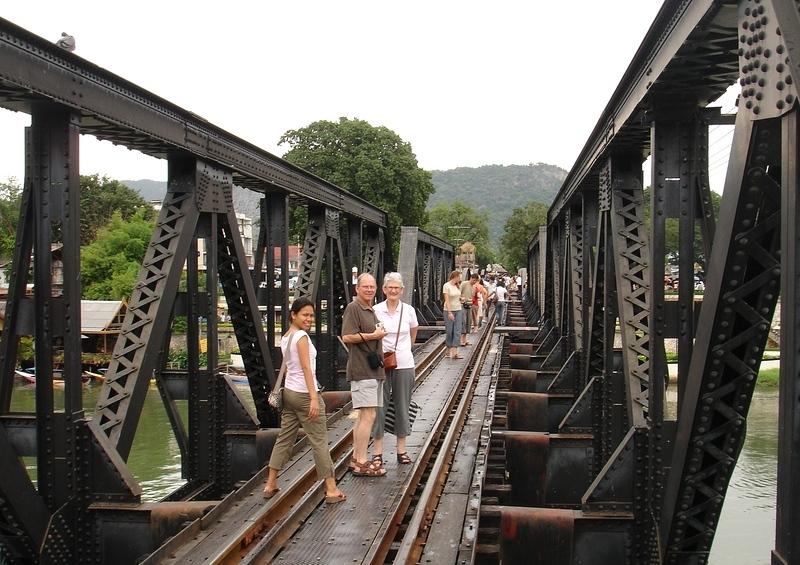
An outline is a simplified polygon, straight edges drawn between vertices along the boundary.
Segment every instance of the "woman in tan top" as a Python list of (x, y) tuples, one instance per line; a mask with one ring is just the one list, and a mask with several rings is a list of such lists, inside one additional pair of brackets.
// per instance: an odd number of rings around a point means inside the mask
[(461, 301), (461, 273), (457, 269), (451, 272), (448, 282), (443, 285), (443, 302), (446, 336), (447, 356), (452, 359), (462, 359), (458, 354), (459, 338), (463, 321), (463, 314), (464, 310)]

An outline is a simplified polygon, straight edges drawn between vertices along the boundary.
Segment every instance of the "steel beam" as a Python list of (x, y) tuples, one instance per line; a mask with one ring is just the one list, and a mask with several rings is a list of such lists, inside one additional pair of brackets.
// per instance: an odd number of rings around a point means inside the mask
[(800, 560), (800, 484), (797, 479), (800, 472), (800, 318), (798, 309), (800, 302), (800, 223), (800, 170), (797, 165), (800, 154), (800, 121), (796, 108), (784, 118), (782, 133), (782, 175), (781, 297), (782, 305), (780, 317), (781, 325), (780, 397), (779, 404), (776, 527), (776, 539), (772, 562), (776, 564), (789, 564)]
[(264, 193), (277, 188), (323, 206), (338, 210), (382, 227), (388, 226), (386, 213), (366, 201), (287, 162), (215, 126), (201, 117), (169, 102), (5, 20), (0, 18), (0, 75), (4, 90), (16, 94), (1, 102), (4, 107), (19, 111), (30, 111), (31, 100), (51, 100), (72, 108), (80, 117), (80, 131), (163, 159), (179, 151), (233, 171), (235, 183)]
[(198, 176), (203, 175), (203, 169), (192, 161), (171, 160), (169, 172), (169, 187), (137, 280), (107, 374), (107, 378), (98, 396), (95, 419), (100, 429), (109, 437), (119, 453), (126, 460), (131, 447), (151, 376), (156, 367), (161, 341), (151, 337), (163, 335), (167, 330), (182, 271), (199, 217), (199, 212), (193, 196)]
[(295, 296), (306, 296), (316, 302), (320, 281), (320, 277), (327, 238), (325, 216), (325, 209), (310, 206), (308, 212), (308, 221), (306, 234), (300, 259), (298, 281), (295, 290)]
[[(286, 195), (277, 193), (268, 193), (260, 201), (260, 224), (259, 239), (255, 256), (254, 279), (257, 294), (266, 298), (261, 303), (266, 306), (266, 335), (267, 343), (275, 359), (280, 359), (280, 349), (276, 344), (279, 337), (276, 321), (280, 320), (280, 328), (287, 328), (289, 323), (289, 256), (289, 203)], [(277, 264), (274, 258), (276, 250), (279, 250), (280, 258)], [(280, 268), (280, 274), (277, 279), (280, 284), (275, 283), (275, 274)], [(258, 288), (262, 281), (266, 288)]]
[[(722, 25), (731, 25), (726, 12), (736, 8), (709, 0), (667, 0), (662, 6), (648, 32), (554, 200), (549, 212), (549, 221), (556, 217), (572, 197), (602, 164), (610, 148), (623, 143), (629, 131), (641, 127), (638, 115), (641, 109), (648, 106), (649, 98), (657, 95), (670, 86), (670, 75), (680, 76), (688, 70), (680, 68), (700, 52), (692, 39), (699, 35), (698, 44), (704, 37), (717, 33), (735, 45), (736, 28), (726, 29)], [(738, 69), (732, 51), (722, 48), (713, 53), (705, 53), (703, 73), (694, 72), (695, 81), (687, 83), (680, 95), (685, 99), (692, 97), (698, 102), (706, 103), (722, 94), (736, 78)], [(721, 16), (717, 25), (704, 27), (702, 24), (713, 19), (719, 12)], [(699, 74), (707, 77), (703, 82), (696, 81)], [(677, 57), (683, 51), (687, 52), (685, 57)]]
[[(255, 292), (246, 262), (235, 214), (231, 203), (226, 213), (212, 216), (217, 218), (218, 225), (212, 224), (212, 231), (217, 240), (218, 249), (219, 281), (223, 289), (247, 375), (259, 422), (261, 427), (277, 427), (279, 423), (278, 415), (267, 405), (267, 396), (275, 378), (275, 370), (265, 336), (255, 296)], [(209, 369), (213, 371), (217, 362), (209, 357)]]
[(709, 274), (685, 395), (684, 408), (679, 418), (671, 469), (665, 489), (660, 535), (664, 541), (665, 563), (682, 563), (706, 559), (715, 533), (728, 483), (744, 440), (746, 419), (773, 312), (778, 298), (780, 271), (780, 180), (777, 176), (781, 166), (780, 120), (752, 121), (747, 112), (740, 112), (737, 118), (720, 219), (710, 263)]
[[(4, 322), (4, 327), (0, 336), (0, 414), (6, 414), (10, 409), (20, 335), (22, 323), (19, 319), (26, 290), (33, 246), (34, 230), (34, 216), (32, 190), (32, 183), (26, 181), (21, 198), (19, 222), (17, 226), (14, 253), (12, 262)], [(26, 169), (32, 168), (30, 146), (32, 142), (29, 128), (26, 132), (26, 152), (28, 156)], [(26, 177), (30, 178), (32, 173), (26, 171)]]
[(626, 156), (615, 156), (610, 159), (611, 189), (611, 227), (613, 238), (618, 309), (623, 349), (623, 366), (626, 382), (626, 409), (629, 426), (644, 427), (648, 411), (649, 365), (649, 334), (650, 298), (649, 249), (644, 217), (644, 208), (641, 175), (641, 157), (635, 154)]

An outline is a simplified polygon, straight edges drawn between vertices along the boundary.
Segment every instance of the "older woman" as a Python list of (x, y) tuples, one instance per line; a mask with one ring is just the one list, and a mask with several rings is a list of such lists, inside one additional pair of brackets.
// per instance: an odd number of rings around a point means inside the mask
[(394, 351), (396, 356), (397, 365), (394, 369), (386, 370), (386, 382), (384, 388), (384, 402), (373, 428), (373, 464), (383, 465), (383, 444), (385, 412), (391, 401), (395, 415), (395, 434), (397, 438), (397, 461), (401, 464), (413, 463), (406, 450), (406, 437), (410, 434), (409, 408), (415, 376), (415, 365), (411, 347), (416, 338), (418, 323), (414, 307), (400, 300), (404, 288), (402, 276), (398, 273), (392, 272), (385, 275), (383, 285), (385, 300), (375, 305), (373, 309), (378, 320), (384, 324), (384, 329), (388, 332), (382, 343), (384, 353)]
[(448, 282), (443, 285), (443, 299), (444, 317), (446, 333), (447, 356), (452, 359), (462, 359), (458, 354), (458, 349), (464, 310), (462, 305), (461, 296), (461, 273), (457, 269), (451, 272)]

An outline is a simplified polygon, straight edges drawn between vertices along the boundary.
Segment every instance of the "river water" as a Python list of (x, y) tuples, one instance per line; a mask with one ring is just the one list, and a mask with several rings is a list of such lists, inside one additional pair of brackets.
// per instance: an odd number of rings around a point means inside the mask
[[(731, 481), (710, 558), (710, 565), (746, 564), (751, 565), (768, 565), (774, 541), (777, 451), (778, 437), (778, 392), (756, 392), (752, 402), (748, 419), (747, 437)], [(143, 501), (156, 501), (182, 484), (180, 473), (180, 454), (157, 389), (150, 385), (128, 464), (143, 490)], [(33, 411), (35, 402), (35, 391), (31, 385), (15, 385), (11, 410)], [(84, 403), (87, 415), (91, 415), (100, 386), (91, 384), (85, 386)], [(56, 406), (63, 405), (63, 390), (55, 388)], [(35, 479), (34, 460), (25, 460)], [(186, 401), (178, 403), (185, 420)], [(249, 390), (243, 386), (242, 392), (249, 399)]]

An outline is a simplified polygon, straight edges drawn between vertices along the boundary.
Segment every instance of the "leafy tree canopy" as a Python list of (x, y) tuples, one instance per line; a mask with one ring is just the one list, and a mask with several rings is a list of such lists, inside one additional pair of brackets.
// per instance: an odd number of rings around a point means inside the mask
[(459, 246), (466, 242), (470, 242), (476, 246), (476, 260), (478, 264), (483, 265), (494, 262), (495, 255), (489, 244), (488, 214), (476, 212), (472, 207), (460, 201), (456, 201), (451, 204), (439, 204), (429, 211), (429, 219), (424, 229), (453, 245), (457, 253)]
[(5, 182), (0, 182), (0, 259), (9, 259), (12, 255), (15, 243), (16, 232), (19, 216), (22, 188), (13, 176)]
[(81, 250), (81, 277), (83, 285), (83, 297), (88, 299), (109, 300), (119, 300), (128, 298), (132, 292), (137, 275), (154, 228), (154, 222), (148, 218), (145, 210), (136, 211), (129, 220), (124, 220), (119, 212), (114, 212), (109, 222), (98, 231), (95, 241)]
[(430, 174), (419, 167), (411, 146), (389, 128), (373, 126), (366, 121), (341, 117), (338, 122), (320, 120), (300, 129), (288, 131), (281, 136), (279, 144), (287, 144), (291, 147), (283, 158), (385, 210), (389, 216), (393, 241), (399, 242), (399, 227), (403, 225), (414, 226), (425, 224), (425, 208), (429, 197), (434, 191)]
[(81, 244), (86, 245), (94, 241), (99, 229), (107, 224), (114, 213), (118, 212), (122, 220), (129, 220), (138, 212), (142, 211), (144, 220), (154, 219), (155, 213), (151, 206), (134, 190), (116, 180), (95, 175), (81, 175), (80, 180), (81, 194), (80, 198), (81, 204)]
[(503, 252), (503, 265), (511, 272), (526, 266), (528, 245), (533, 236), (537, 231), (540, 225), (546, 225), (547, 219), (548, 206), (539, 202), (532, 201), (523, 206), (514, 209), (506, 221), (503, 235), (501, 240)]

